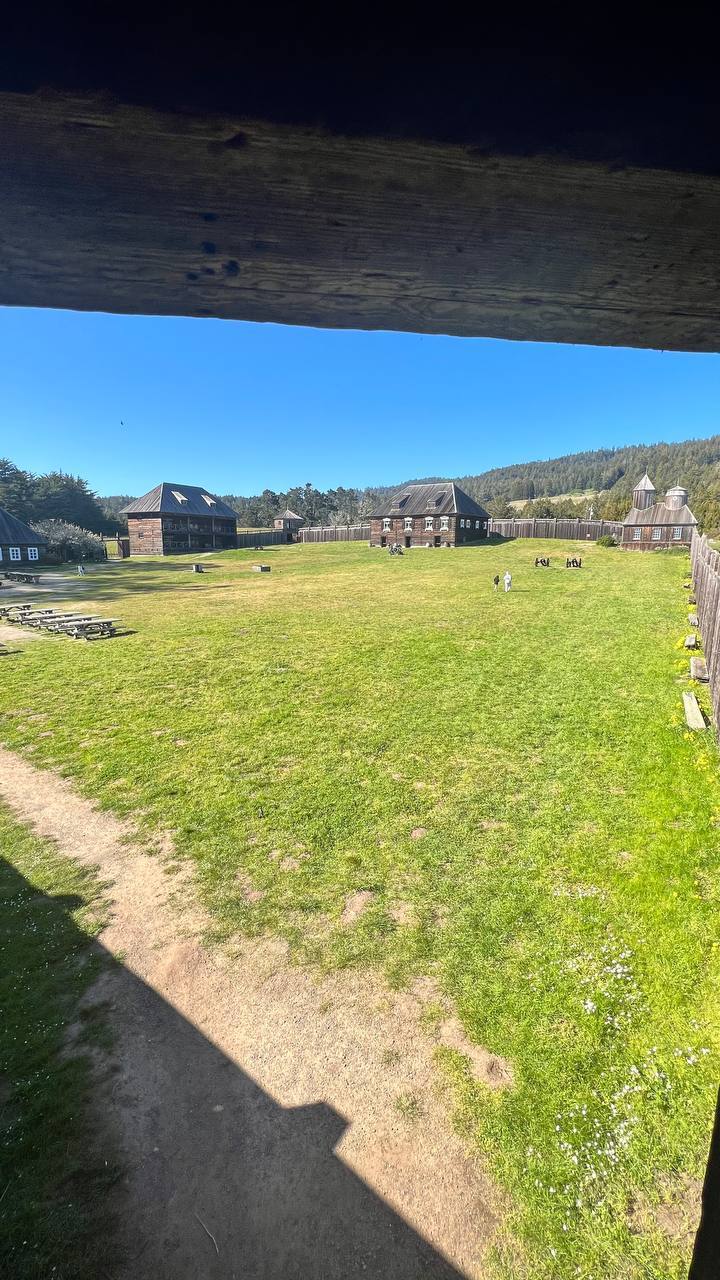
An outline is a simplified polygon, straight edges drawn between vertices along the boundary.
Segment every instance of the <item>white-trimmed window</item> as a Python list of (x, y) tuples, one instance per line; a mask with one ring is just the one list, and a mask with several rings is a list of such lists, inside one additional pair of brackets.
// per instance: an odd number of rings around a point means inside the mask
[(383, 531), (389, 531), (391, 527), (391, 522), (390, 518), (383, 518)]
[(28, 560), (37, 561), (39, 557), (39, 552), (37, 546), (29, 546), (27, 552), (28, 556)]
[(638, 526), (633, 528), (633, 540), (638, 541), (642, 539), (642, 528)]
[(412, 532), (412, 517), (406, 517), (404, 522), (405, 532)]
[(179, 504), (187, 503), (188, 499), (182, 492), (173, 490), (172, 495), (176, 500)]
[(652, 528), (652, 540), (656, 541), (660, 541), (662, 538), (662, 528), (658, 526)]
[(446, 516), (441, 517), (440, 523), (440, 527), (441, 531), (447, 531), (449, 528), (449, 518)]
[(425, 531), (432, 531), (434, 526), (434, 520), (432, 516), (428, 516), (425, 520)]
[(480, 520), (476, 520), (475, 525), (476, 530), (479, 530), (480, 528)]
[(216, 500), (210, 496), (206, 494), (202, 494), (203, 499), (209, 507), (216, 505)]
[(21, 561), (21, 551), (20, 547), (9, 547), (9, 559), (12, 561)]
[(683, 531), (682, 527), (673, 527), (673, 540), (681, 540), (683, 535)]

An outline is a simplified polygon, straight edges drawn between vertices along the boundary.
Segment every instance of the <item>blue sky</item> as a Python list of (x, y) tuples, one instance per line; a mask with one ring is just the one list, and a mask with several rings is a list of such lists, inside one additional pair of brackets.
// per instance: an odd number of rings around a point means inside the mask
[(83, 475), (98, 492), (141, 494), (161, 480), (201, 483), (216, 492), (252, 493), (311, 481), (319, 487), (395, 483), (413, 477), (475, 473), (496, 466), (590, 448), (710, 435), (720, 430), (720, 356), (350, 331), (333, 331), (179, 318), (131, 317), (22, 309), (0, 309), (0, 454), (35, 472), (59, 468)]

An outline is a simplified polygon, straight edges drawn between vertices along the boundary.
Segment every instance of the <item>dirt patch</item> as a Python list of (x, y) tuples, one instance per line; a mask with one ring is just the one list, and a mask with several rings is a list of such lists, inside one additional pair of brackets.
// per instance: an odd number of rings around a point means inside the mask
[(407, 926), (413, 924), (415, 919), (415, 912), (412, 904), (405, 901), (399, 901), (390, 905), (388, 909), (388, 913), (395, 923), (401, 926)]
[(456, 1018), (448, 1018), (440, 1024), (438, 1039), (440, 1044), (459, 1053), (468, 1060), (472, 1073), (476, 1079), (494, 1088), (510, 1086), (514, 1080), (509, 1062), (475, 1044), (468, 1038), (460, 1021)]
[(245, 873), (240, 872), (236, 878), (243, 901), (249, 904), (253, 904), (262, 901), (265, 896), (265, 892), (261, 890), (254, 888), (251, 880)]
[[(433, 1061), (435, 1043), (419, 1021), (422, 1001), (438, 991), (431, 979), (395, 995), (375, 976), (343, 971), (321, 978), (287, 962), (287, 949), (277, 941), (243, 941), (234, 956), (203, 948), (198, 937), (209, 922), (196, 905), (189, 869), (167, 876), (162, 858), (145, 856), (136, 843), (137, 832), (78, 796), (68, 782), (0, 749), (0, 794), (19, 817), (77, 861), (97, 866), (110, 885), (111, 918), (100, 943), (123, 961), (107, 970), (93, 989), (94, 1001), (108, 1001), (116, 1037), (115, 1070), (99, 1088), (103, 1121), (118, 1132), (127, 1178), (119, 1190), (121, 1280), (228, 1280), (240, 1274), (260, 1280), (353, 1280), (370, 1276), (393, 1280), (481, 1278), (487, 1274), (483, 1260), (496, 1232), (499, 1200), (478, 1163), (467, 1155), (448, 1118)], [(417, 1098), (417, 1115), (410, 1125), (397, 1110), (398, 1096)]]
[(423, 838), (427, 833), (427, 829), (421, 826), (417, 826), (411, 830), (411, 838), (414, 840), (418, 840)]
[(27, 626), (22, 628), (6, 624), (0, 624), (0, 642), (11, 646), (15, 644), (22, 644), (43, 638), (42, 632), (32, 627)]
[(692, 1250), (701, 1210), (702, 1181), (683, 1176), (676, 1184), (664, 1183), (659, 1189), (664, 1202), (652, 1205), (643, 1197), (634, 1198), (628, 1209), (628, 1217), (631, 1231), (636, 1234), (644, 1234), (649, 1231), (659, 1230), (664, 1236), (682, 1246), (689, 1257)]
[(374, 899), (375, 895), (371, 891), (365, 890), (360, 890), (350, 894), (346, 897), (343, 910), (341, 914), (341, 923), (346, 926), (351, 924), (367, 909)]

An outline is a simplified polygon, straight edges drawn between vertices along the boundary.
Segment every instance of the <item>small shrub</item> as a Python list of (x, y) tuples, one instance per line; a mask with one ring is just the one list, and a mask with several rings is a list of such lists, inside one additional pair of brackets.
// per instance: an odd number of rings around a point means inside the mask
[(612, 535), (607, 534), (600, 537), (597, 541), (597, 545), (603, 547), (614, 547), (617, 545), (615, 537)]

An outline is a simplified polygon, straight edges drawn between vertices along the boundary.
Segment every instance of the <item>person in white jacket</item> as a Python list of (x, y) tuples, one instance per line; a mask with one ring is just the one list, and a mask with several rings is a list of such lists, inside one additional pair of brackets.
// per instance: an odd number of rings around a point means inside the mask
[(506, 570), (503, 579), (504, 585), (504, 589), (506, 593), (511, 589), (512, 581), (512, 577), (509, 571), (510, 570)]

